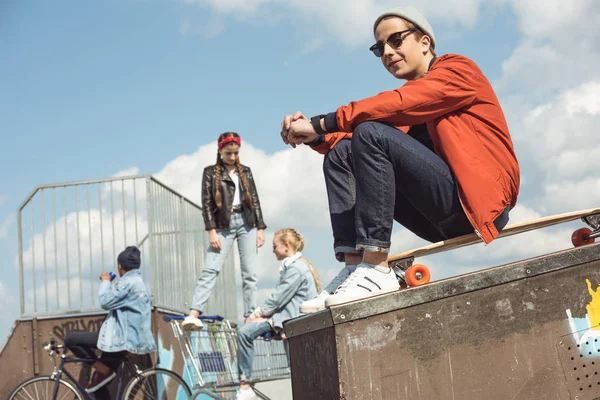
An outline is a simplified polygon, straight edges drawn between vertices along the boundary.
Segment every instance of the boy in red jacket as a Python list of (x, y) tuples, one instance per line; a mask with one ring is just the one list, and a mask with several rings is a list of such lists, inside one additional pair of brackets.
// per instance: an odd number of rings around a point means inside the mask
[(393, 221), (397, 221), (420, 237), (433, 243), (475, 231), (485, 243), (490, 243), (507, 223), (509, 211), (515, 206), (519, 188), (519, 168), (505, 118), (497, 98), (489, 82), (474, 62), (463, 56), (450, 54), (436, 57), (434, 32), (428, 21), (413, 7), (391, 9), (377, 18), (374, 25), (376, 43), (370, 49), (382, 62), (387, 71), (397, 78), (408, 81), (402, 87), (339, 107), (335, 112), (307, 119), (301, 112), (283, 118), (281, 135), (284, 142), (293, 146), (303, 143), (324, 154), (324, 170), (337, 259), (347, 264), (317, 298), (303, 304), (300, 311), (308, 312), (397, 290), (400, 284), (387, 264)]

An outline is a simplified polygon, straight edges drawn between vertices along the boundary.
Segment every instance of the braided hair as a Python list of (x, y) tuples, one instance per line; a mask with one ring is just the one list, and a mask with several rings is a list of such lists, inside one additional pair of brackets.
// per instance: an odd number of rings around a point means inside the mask
[[(274, 238), (284, 243), (289, 245), (295, 252), (301, 252), (304, 248), (304, 240), (300, 234), (295, 230), (291, 228), (284, 228), (286, 229), (281, 229), (275, 232)], [(317, 293), (321, 293), (322, 289), (319, 277), (314, 266), (304, 257), (299, 258), (307, 264), (312, 275), (314, 280), (317, 291)]]
[[(222, 206), (222, 197), (220, 185), (221, 183), (221, 176), (223, 167), (223, 163), (220, 150), (218, 150), (215, 171), (215, 202), (219, 210)], [(243, 200), (247, 207), (252, 208), (253, 204), (251, 199), (248, 181), (246, 176), (243, 172), (243, 169), (238, 157), (236, 160), (235, 165), (240, 181), (244, 190), (244, 198)], [(225, 132), (218, 136), (218, 143), (224, 139), (230, 137), (239, 138), (240, 136), (234, 132)]]

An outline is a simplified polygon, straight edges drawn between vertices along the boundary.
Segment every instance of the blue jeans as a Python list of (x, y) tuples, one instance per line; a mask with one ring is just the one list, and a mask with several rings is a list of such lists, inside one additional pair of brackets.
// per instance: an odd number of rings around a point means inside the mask
[(238, 329), (238, 369), (241, 382), (250, 382), (252, 375), (252, 371), (254, 359), (254, 340), (272, 330), (271, 326), (267, 321), (258, 323), (256, 322), (248, 322)]
[[(409, 135), (393, 127), (377, 122), (363, 122), (356, 127), (351, 140), (342, 140), (324, 157), (324, 171), (334, 238), (334, 250), (338, 260), (343, 261), (344, 253), (359, 254), (364, 250), (372, 252), (389, 252), (393, 224), (395, 220), (420, 237), (431, 242), (435, 242), (473, 232), (473, 228), (464, 212), (459, 199), (456, 180), (449, 167), (436, 153), (424, 126)], [(501, 230), (508, 221), (508, 207), (504, 214), (497, 219), (496, 227)]]
[(256, 267), (256, 229), (247, 224), (243, 213), (232, 213), (229, 229), (217, 229), (221, 242), (221, 250), (216, 250), (209, 246), (203, 269), (196, 285), (190, 309), (196, 310), (202, 313), (221, 269), (234, 242), (237, 238), (239, 249), (244, 308), (244, 317), (249, 316), (256, 307), (257, 278)]

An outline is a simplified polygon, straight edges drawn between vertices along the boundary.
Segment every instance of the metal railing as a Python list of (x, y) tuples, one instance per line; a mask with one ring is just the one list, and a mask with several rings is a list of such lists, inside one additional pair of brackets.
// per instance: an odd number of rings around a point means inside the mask
[[(137, 245), (142, 253), (141, 273), (153, 297), (153, 305), (169, 311), (188, 312), (195, 284), (204, 264), (208, 236), (204, 228), (201, 208), (191, 200), (171, 189), (149, 174), (37, 186), (18, 209), (18, 231), (21, 317), (34, 317), (86, 312), (99, 310), (97, 295), (101, 271), (116, 271), (118, 254), (128, 245)], [(237, 320), (236, 281), (233, 252), (230, 253), (213, 290), (207, 309), (231, 320)]]

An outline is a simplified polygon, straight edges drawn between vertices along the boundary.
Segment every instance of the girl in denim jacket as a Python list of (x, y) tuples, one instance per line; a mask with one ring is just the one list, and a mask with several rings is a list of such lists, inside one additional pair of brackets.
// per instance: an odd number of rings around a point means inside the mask
[(283, 229), (275, 232), (273, 243), (273, 251), (277, 259), (281, 261), (280, 270), (280, 277), (275, 288), (268, 298), (245, 320), (245, 324), (238, 330), (238, 366), (241, 384), (237, 399), (241, 400), (253, 398), (254, 392), (248, 383), (251, 379), (254, 354), (254, 348), (253, 343), (256, 338), (272, 331), (285, 339), (283, 332), (283, 321), (300, 316), (299, 305), (303, 302), (314, 297), (321, 289), (318, 276), (313, 266), (301, 253), (304, 247), (304, 241), (300, 234), (293, 229)]
[[(101, 275), (102, 282), (99, 291), (99, 297), (101, 308), (110, 311), (99, 332), (70, 332), (65, 338), (65, 345), (76, 357), (97, 359), (92, 365), (95, 371), (86, 389), (88, 393), (95, 392), (116, 377), (115, 371), (119, 363), (118, 359), (124, 357), (127, 353), (144, 354), (156, 351), (156, 346), (151, 330), (151, 297), (143, 281), (139, 270), (140, 264), (140, 250), (134, 246), (129, 246), (118, 257), (118, 271), (120, 278), (113, 289), (109, 272)], [(101, 356), (98, 360), (94, 349), (103, 351)]]
[(202, 181), (202, 209), (205, 228), (209, 234), (209, 247), (206, 256), (204, 267), (195, 289), (189, 314), (181, 325), (185, 329), (199, 329), (203, 326), (198, 316), (203, 313), (213, 287), (233, 243), (237, 240), (240, 257), (240, 266), (242, 274), (242, 284), (244, 307), (244, 318), (251, 314), (256, 306), (256, 290), (257, 278), (255, 261), (257, 249), (264, 244), (264, 233), (265, 225), (254, 179), (250, 168), (241, 164), (239, 158), (239, 151), (241, 144), (240, 136), (233, 132), (225, 132), (218, 137), (217, 163), (205, 168)]

